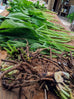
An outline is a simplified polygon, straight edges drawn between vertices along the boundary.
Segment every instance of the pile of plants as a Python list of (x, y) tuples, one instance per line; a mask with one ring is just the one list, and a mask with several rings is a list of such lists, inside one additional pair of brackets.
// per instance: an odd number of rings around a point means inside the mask
[[(9, 3), (10, 7), (9, 9), (8, 9), (10, 13), (9, 14), (9, 15), (5, 17), (1, 16), (0, 17), (0, 46), (3, 47), (7, 47), (9, 42), (9, 44), (11, 44), (17, 48), (22, 47), (24, 47), (26, 44), (26, 39), (27, 39), (29, 43), (30, 49), (31, 50), (35, 51), (38, 48), (46, 48), (50, 47), (54, 49), (51, 51), (57, 52), (55, 53), (60, 53), (60, 51), (68, 51), (73, 50), (70, 48), (74, 48), (73, 46), (70, 46), (63, 43), (65, 43), (70, 41), (71, 39), (63, 30), (63, 28), (51, 22), (49, 22), (48, 23), (47, 18), (52, 18), (52, 16), (49, 17), (48, 14), (45, 13), (45, 11), (47, 11), (42, 4), (42, 7), (37, 1), (37, 4), (32, 4), (34, 3), (26, 0), (12, 0), (14, 1)], [(55, 49), (57, 50), (54, 50)]]
[[(70, 41), (71, 41), (71, 37), (69, 37), (64, 29), (60, 26), (58, 26), (58, 25), (48, 21), (53, 19), (53, 16), (48, 13), (49, 11), (44, 8), (44, 5), (39, 5), (39, 0), (37, 3), (33, 4), (34, 3), (26, 0), (12, 0), (14, 1), (9, 3), (10, 7), (8, 10), (10, 11), (9, 15), (5, 17), (1, 16), (0, 17), (0, 46), (6, 50), (8, 54), (6, 60), (1, 60), (3, 61), (1, 70), (2, 74), (1, 73), (0, 78), (2, 82), (2, 84), (6, 89), (11, 90), (16, 89), (14, 88), (19, 88), (19, 98), (17, 99), (21, 99), (21, 96), (23, 92), (24, 91), (24, 95), (26, 99), (28, 99), (28, 98), (29, 95), (25, 94), (25, 92), (29, 92), (27, 93), (31, 95), (30, 99), (31, 98), (32, 99), (36, 91), (43, 91), (46, 93), (48, 93), (52, 88), (52, 93), (57, 94), (55, 95), (61, 98), (59, 99), (72, 99), (72, 92), (70, 88), (70, 86), (72, 88), (74, 82), (73, 80), (74, 78), (73, 73), (74, 63), (73, 65), (74, 55), (74, 51), (72, 51), (74, 48), (73, 46), (68, 45), (64, 44)], [(57, 60), (55, 62), (52, 58), (52, 56), (56, 56), (57, 58)], [(67, 52), (65, 53), (60, 54), (62, 52), (65, 51)], [(49, 55), (44, 55), (44, 54), (48, 54)], [(47, 98), (47, 95), (44, 96)], [(59, 54), (55, 54), (55, 53), (59, 53)], [(69, 52), (70, 50), (70, 54)]]
[(55, 62), (52, 58), (52, 52), (50, 48), (50, 59), (48, 54), (48, 56), (47, 56), (40, 53), (41, 51), (46, 50), (47, 50), (46, 48), (42, 49), (38, 49), (34, 52), (30, 51), (28, 45), (28, 41), (26, 47), (18, 49), (15, 48), (15, 51), (13, 46), (9, 46), (9, 53), (10, 53), (7, 58), (8, 59), (3, 60), (2, 58), (2, 62), (3, 61), (1, 70), (2, 74), (1, 73), (0, 77), (3, 87), (10, 91), (16, 89), (20, 88), (19, 89), (18, 99), (22, 99), (22, 97), (20, 96), (24, 95), (24, 98), (27, 99), (33, 99), (35, 94), (37, 94), (37, 92), (45, 92), (45, 99), (49, 99), (48, 98), (47, 92), (48, 94), (51, 90), (51, 93), (57, 97), (57, 99), (73, 99), (72, 92), (72, 88), (74, 89), (73, 85), (74, 81), (74, 77), (73, 70), (74, 66), (73, 62), (74, 58), (74, 52), (72, 55), (72, 52), (65, 52), (60, 55), (58, 54), (54, 54), (57, 56), (57, 60)]

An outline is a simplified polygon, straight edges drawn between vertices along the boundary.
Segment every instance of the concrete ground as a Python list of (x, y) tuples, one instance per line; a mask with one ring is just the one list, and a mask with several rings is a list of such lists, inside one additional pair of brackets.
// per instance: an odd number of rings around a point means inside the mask
[[(68, 31), (71, 31), (70, 27), (71, 23), (70, 24), (69, 19), (66, 18), (61, 16), (58, 16), (62, 24), (66, 27)], [(71, 32), (70, 35), (74, 37), (74, 33)]]
[(66, 25), (66, 28), (70, 31), (71, 31), (70, 28), (71, 22), (70, 24), (69, 19), (65, 18), (67, 17), (58, 16), (61, 22), (61, 24), (62, 22), (65, 27)]

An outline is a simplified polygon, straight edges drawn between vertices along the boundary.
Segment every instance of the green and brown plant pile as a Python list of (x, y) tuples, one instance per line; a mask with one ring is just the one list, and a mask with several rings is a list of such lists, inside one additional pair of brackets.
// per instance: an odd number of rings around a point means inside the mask
[[(1, 59), (3, 61), (1, 70), (2, 74), (0, 76), (1, 81), (4, 88), (11, 91), (11, 90), (19, 88), (19, 99), (23, 99), (21, 97), (21, 95), (24, 95), (24, 98), (27, 99), (33, 99), (35, 94), (36, 93), (40, 91), (46, 91), (46, 93), (49, 93), (51, 90), (51, 93), (57, 97), (56, 99), (74, 99), (72, 92), (74, 89), (73, 85), (74, 81), (74, 73), (73, 75), (74, 68), (73, 70), (74, 66), (73, 62), (74, 58), (72, 52), (65, 52), (60, 55), (57, 54), (57, 58), (55, 62), (52, 58), (52, 53), (50, 48), (50, 58), (46, 55), (41, 54), (40, 52), (43, 50), (48, 50), (46, 49), (37, 49), (35, 52), (29, 51), (28, 43), (27, 41), (27, 46), (24, 48), (16, 49), (16, 47), (14, 51), (14, 48), (11, 46), (9, 46), (10, 50), (9, 51), (10, 54), (6, 60)], [(44, 97), (48, 97), (47, 95)], [(11, 50), (12, 48), (12, 52)]]
[[(73, 46), (70, 46), (63, 43), (65, 43), (70, 41), (71, 39), (63, 30), (63, 28), (51, 22), (49, 22), (48, 23), (47, 18), (52, 19), (53, 16), (46, 14), (45, 11), (47, 11), (44, 7), (44, 5), (40, 6), (38, 1), (36, 4), (33, 4), (32, 2), (25, 0), (12, 0), (14, 1), (9, 3), (11, 7), (12, 8), (8, 9), (10, 12), (10, 14), (6, 17), (0, 16), (0, 46), (3, 47), (7, 47), (9, 43), (10, 44), (16, 47), (16, 48), (23, 47), (26, 45), (26, 39), (27, 39), (29, 43), (30, 49), (31, 50), (35, 51), (38, 48), (46, 48), (50, 47), (54, 49), (51, 51), (53, 51), (59, 53), (64, 51), (68, 51), (73, 50), (70, 48), (74, 48)], [(55, 48), (57, 51), (54, 50)]]

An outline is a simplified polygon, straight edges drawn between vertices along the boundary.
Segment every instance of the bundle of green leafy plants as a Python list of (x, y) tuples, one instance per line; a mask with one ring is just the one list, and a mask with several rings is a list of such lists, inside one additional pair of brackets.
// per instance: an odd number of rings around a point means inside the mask
[[(12, 6), (8, 9), (10, 13), (8, 16), (4, 17), (0, 16), (0, 46), (3, 47), (7, 47), (7, 43), (12, 44), (17, 48), (20, 47), (24, 47), (26, 44), (26, 39), (27, 39), (29, 43), (30, 49), (31, 50), (35, 51), (38, 48), (46, 48), (50, 47), (59, 51), (56, 51), (58, 53), (60, 51), (70, 51), (72, 47), (73, 48), (74, 48), (73, 46), (69, 46), (63, 43), (68, 42), (72, 39), (67, 35), (68, 34), (62, 31), (60, 33), (61, 28), (62, 27), (58, 26), (51, 22), (48, 22), (47, 19), (48, 16), (44, 15), (44, 11), (42, 11), (42, 8), (36, 7), (36, 5), (29, 1), (25, 0), (12, 0), (14, 1), (9, 3), (10, 6)], [(56, 50), (52, 50), (54, 51)]]
[(70, 19), (70, 21), (71, 23), (74, 19), (74, 12), (70, 14), (66, 17)]

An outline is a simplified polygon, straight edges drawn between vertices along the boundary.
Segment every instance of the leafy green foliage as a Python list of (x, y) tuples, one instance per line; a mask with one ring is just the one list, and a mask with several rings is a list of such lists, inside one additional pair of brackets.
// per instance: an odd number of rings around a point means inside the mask
[(4, 48), (7, 52), (8, 54), (13, 55), (13, 54), (18, 52), (18, 51), (15, 46), (14, 46), (11, 44), (7, 43), (8, 48)]
[(71, 23), (74, 19), (74, 13), (72, 13), (68, 15), (67, 18), (71, 19), (70, 20)]
[[(48, 48), (50, 46), (52, 48), (54, 48), (59, 51), (69, 51), (71, 47), (72, 46), (68, 47), (68, 46), (63, 44), (63, 43), (68, 42), (70, 41), (70, 37), (64, 32), (54, 31), (57, 30), (61, 30), (61, 27), (54, 24), (54, 23), (46, 21), (49, 16), (45, 14), (45, 12), (40, 10), (39, 7), (36, 7), (32, 2), (25, 0), (13, 0), (13, 2), (10, 2), (10, 4), (11, 8), (9, 9), (10, 13), (7, 17), (2, 17), (1, 15), (0, 20), (0, 46), (5, 47), (7, 47), (7, 41), (9, 44), (13, 44), (15, 47), (19, 48), (17, 47), (23, 47), (27, 44), (26, 43), (25, 39), (27, 39), (29, 43), (31, 50), (35, 50), (34, 51), (38, 48)], [(38, 4), (36, 5), (38, 6)], [(51, 15), (50, 17), (52, 17)]]
[(37, 3), (34, 3), (35, 8), (41, 9), (45, 8), (43, 3), (41, 6), (39, 3), (39, 1), (35, 2)]

